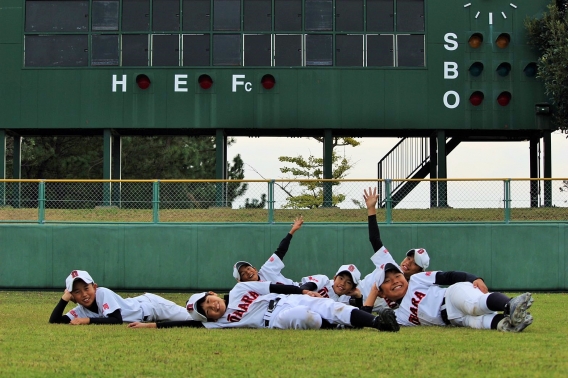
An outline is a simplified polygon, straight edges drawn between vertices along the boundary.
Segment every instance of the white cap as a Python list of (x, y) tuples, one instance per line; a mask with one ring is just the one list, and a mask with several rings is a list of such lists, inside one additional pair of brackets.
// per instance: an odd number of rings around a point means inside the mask
[(428, 268), (430, 259), (428, 254), (426, 250), (423, 248), (415, 248), (417, 249), (412, 249), (407, 252), (406, 255), (407, 256), (413, 255), (415, 263), (425, 270)]
[(95, 283), (94, 282), (94, 281), (87, 271), (79, 270), (73, 270), (70, 274), (66, 279), (66, 289), (70, 292), (74, 291), (73, 290), (73, 284), (75, 280), (79, 279), (83, 281), (87, 284)]
[(188, 312), (192, 319), (196, 321), (207, 322), (207, 318), (202, 312), (203, 310), (201, 306), (201, 303), (208, 293), (206, 291), (201, 293), (197, 293), (192, 295), (188, 300), (186, 304), (186, 308)]
[(380, 287), (383, 283), (385, 279), (385, 272), (392, 269), (395, 269), (402, 273), (402, 270), (399, 265), (393, 262), (389, 262), (383, 264), (374, 271), (373, 275), (373, 279), (375, 282), (377, 288), (380, 289)]
[(240, 267), (245, 266), (251, 266), (253, 265), (248, 262), (244, 261), (239, 261), (234, 265), (233, 270), (233, 277), (238, 281), (240, 281), (240, 276), (239, 271)]
[(352, 264), (347, 264), (349, 265), (343, 265), (340, 267), (335, 275), (336, 276), (341, 273), (343, 272), (347, 272), (351, 275), (354, 285), (358, 285), (360, 281), (361, 274), (357, 267), (356, 266)]

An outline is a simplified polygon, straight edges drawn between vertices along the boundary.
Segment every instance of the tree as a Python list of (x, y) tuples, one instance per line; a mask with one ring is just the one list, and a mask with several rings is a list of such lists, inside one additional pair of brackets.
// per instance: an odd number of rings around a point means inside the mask
[(525, 23), (528, 33), (529, 43), (539, 50), (540, 56), (537, 63), (538, 69), (537, 77), (544, 81), (546, 95), (549, 96), (554, 107), (553, 114), (553, 121), (563, 132), (568, 132), (568, 67), (566, 63), (568, 59), (568, 27), (567, 8), (568, 2), (564, 0), (554, 0), (548, 7), (548, 11), (543, 14), (541, 18), (526, 19)]
[[(215, 137), (166, 136), (148, 136), (144, 137), (122, 137), (122, 179), (215, 179), (216, 159)], [(101, 137), (66, 137), (57, 136), (22, 138), (22, 178), (35, 179), (100, 179), (103, 175), (103, 141)], [(230, 206), (234, 200), (245, 193), (248, 187), (245, 182), (224, 184), (222, 199), (218, 198), (218, 185), (211, 183), (200, 183), (179, 185), (174, 189), (161, 191), (160, 199), (163, 206), (182, 207), (198, 207), (205, 208), (217, 205), (221, 202), (225, 206)], [(121, 189), (121, 206), (141, 207), (150, 206), (139, 202), (140, 198), (151, 198), (151, 186), (123, 185)], [(73, 191), (69, 185), (65, 186), (50, 185), (47, 195), (56, 196), (58, 200), (86, 198), (97, 205), (101, 198), (94, 197), (95, 193), (81, 193), (85, 189), (78, 187)], [(231, 163), (227, 162), (228, 179), (240, 180), (244, 178), (244, 163), (238, 154)], [(7, 155), (8, 165), (13, 161), (13, 138), (7, 138)], [(227, 142), (231, 145), (235, 141), (231, 139)]]
[[(296, 209), (303, 208), (309, 209), (322, 207), (324, 203), (324, 183), (320, 181), (300, 181), (299, 184), (303, 191), (298, 195), (294, 195), (290, 187), (290, 183), (285, 184), (275, 183), (288, 195), (287, 202), (283, 207)], [(312, 179), (319, 180), (323, 179), (323, 158), (317, 158), (311, 155), (306, 159), (301, 155), (296, 157), (280, 156), (279, 161), (293, 164), (293, 166), (285, 166), (279, 170), (283, 173), (291, 175), (293, 179)], [(349, 169), (353, 166), (347, 158), (341, 158), (332, 150), (332, 179), (340, 179), (345, 178)], [(350, 145), (354, 147), (360, 144), (356, 139), (347, 137), (334, 137), (332, 144), (333, 147)], [(340, 193), (332, 193), (331, 202), (334, 207), (345, 200), (345, 195)], [(337, 186), (340, 182), (332, 182), (331, 186)], [(323, 138), (316, 138), (319, 142), (323, 142)]]

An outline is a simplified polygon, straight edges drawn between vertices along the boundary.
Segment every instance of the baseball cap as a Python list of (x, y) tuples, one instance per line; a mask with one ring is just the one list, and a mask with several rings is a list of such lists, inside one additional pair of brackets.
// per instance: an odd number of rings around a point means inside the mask
[(361, 274), (360, 272), (355, 265), (351, 264), (347, 264), (349, 265), (342, 265), (338, 270), (335, 275), (337, 276), (339, 274), (343, 272), (346, 272), (350, 274), (354, 285), (358, 285), (360, 281)]
[(244, 261), (239, 261), (234, 265), (233, 270), (233, 274), (234, 278), (238, 281), (240, 281), (240, 276), (239, 271), (240, 267), (245, 266), (251, 266), (253, 265), (248, 262)]
[(201, 306), (205, 298), (209, 294), (206, 292), (197, 293), (192, 295), (188, 300), (186, 304), (186, 308), (188, 312), (192, 319), (196, 321), (207, 322), (207, 318), (203, 312), (203, 308)]
[(385, 272), (393, 269), (398, 271), (398, 272), (402, 273), (402, 270), (398, 264), (390, 262), (383, 264), (375, 270), (373, 274), (373, 278), (378, 289), (379, 288), (380, 290), (380, 287), (383, 283), (385, 279)]
[(79, 270), (73, 270), (66, 279), (66, 289), (70, 292), (74, 291), (73, 290), (73, 283), (77, 280), (79, 279), (83, 281), (87, 284), (95, 283), (94, 282), (94, 281), (87, 271)]
[(425, 270), (428, 268), (430, 259), (428, 254), (426, 250), (423, 248), (415, 248), (417, 249), (412, 249), (407, 252), (405, 256), (409, 256), (413, 255), (415, 263)]

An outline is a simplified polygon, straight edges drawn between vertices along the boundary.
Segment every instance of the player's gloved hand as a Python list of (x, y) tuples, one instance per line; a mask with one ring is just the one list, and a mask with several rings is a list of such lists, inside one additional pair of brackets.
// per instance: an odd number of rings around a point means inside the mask
[(381, 331), (393, 332), (397, 332), (400, 330), (400, 326), (397, 322), (395, 313), (392, 309), (388, 308), (383, 308), (379, 310), (379, 311), (373, 322), (373, 327)]

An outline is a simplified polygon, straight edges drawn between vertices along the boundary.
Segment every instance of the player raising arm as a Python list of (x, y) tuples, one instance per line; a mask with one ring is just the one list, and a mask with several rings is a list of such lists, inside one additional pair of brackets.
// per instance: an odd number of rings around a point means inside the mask
[[(371, 327), (383, 331), (399, 331), (394, 312), (390, 309), (385, 309), (377, 317), (351, 306), (325, 298), (315, 297), (313, 293), (292, 285), (280, 285), (267, 282), (244, 282), (238, 284), (230, 291), (228, 299), (224, 300), (212, 292), (205, 292), (192, 295), (187, 302), (187, 310), (194, 321), (190, 322), (174, 322), (174, 326), (195, 326), (195, 321), (201, 322), (206, 328), (259, 328), (282, 329), (320, 329), (325, 324), (336, 324), (357, 327)], [(134, 328), (161, 328), (173, 326), (167, 322), (154, 324), (144, 323), (133, 323), (128, 326)], [(309, 295), (294, 295), (303, 293)]]
[[(109, 289), (97, 285), (87, 271), (73, 270), (66, 280), (66, 288), (59, 302), (54, 309), (49, 319), (49, 323), (61, 323), (74, 325), (95, 324), (120, 324), (124, 322), (169, 320), (182, 321), (190, 319), (185, 308), (154, 294), (147, 293), (133, 298), (123, 298)], [(63, 316), (62, 314), (70, 300), (78, 305)]]
[(295, 232), (300, 229), (304, 221), (303, 217), (300, 215), (295, 220), (290, 231), (287, 234), (282, 240), (276, 250), (260, 269), (258, 271), (251, 263), (244, 261), (238, 261), (233, 267), (233, 276), (238, 282), (261, 281), (265, 281), (277, 284), (297, 285), (299, 284), (285, 277), (280, 273), (285, 266), (283, 260), (288, 250), (292, 238)]

